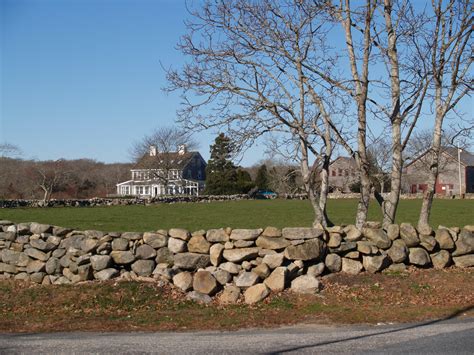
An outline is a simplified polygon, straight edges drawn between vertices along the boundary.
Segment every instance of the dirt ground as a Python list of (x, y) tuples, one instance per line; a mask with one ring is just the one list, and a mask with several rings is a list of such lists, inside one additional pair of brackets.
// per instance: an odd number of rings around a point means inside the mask
[(123, 281), (89, 282), (74, 285), (44, 286), (9, 280), (0, 280), (0, 332), (100, 331), (227, 330), (251, 327), (272, 327), (300, 323), (346, 324), (355, 323), (369, 324), (419, 321), (428, 319), (458, 317), (474, 317), (474, 269), (464, 269), (426, 270), (411, 268), (408, 272), (387, 274), (362, 274), (355, 276), (340, 273), (324, 277), (322, 281), (324, 289), (317, 295), (297, 295), (288, 291), (272, 295), (259, 304), (251, 307), (242, 303), (226, 306), (220, 305), (215, 301), (209, 305), (202, 305), (186, 300), (185, 295), (169, 286), (160, 286), (156, 283)]

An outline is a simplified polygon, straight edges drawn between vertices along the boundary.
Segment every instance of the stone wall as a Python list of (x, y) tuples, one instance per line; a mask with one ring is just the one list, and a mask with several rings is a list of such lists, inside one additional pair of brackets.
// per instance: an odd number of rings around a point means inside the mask
[[(165, 203), (206, 203), (218, 201), (228, 201), (249, 200), (254, 199), (246, 194), (240, 194), (238, 195), (218, 195), (212, 196), (208, 195), (196, 196), (163, 196), (150, 199), (140, 198), (103, 198), (81, 199), (69, 199), (49, 200), (46, 204), (41, 200), (29, 200), (25, 199), (5, 200), (0, 200), (0, 208), (17, 208), (56, 207), (93, 207), (123, 205), (145, 205)], [(359, 199), (359, 193), (330, 193), (328, 196), (329, 199)], [(286, 194), (278, 197), (282, 199), (295, 200), (307, 200), (307, 194)], [(400, 199), (421, 199), (423, 194), (408, 194), (406, 195), (401, 195)], [(466, 194), (465, 199), (474, 199), (474, 194)], [(435, 197), (437, 198), (451, 199), (454, 197), (449, 197), (442, 195)]]
[(131, 279), (164, 280), (187, 293), (189, 298), (209, 303), (212, 296), (218, 296), (221, 302), (235, 302), (240, 296), (249, 304), (262, 300), (271, 292), (278, 292), (290, 287), (294, 292), (315, 293), (321, 288), (320, 276), (330, 273), (343, 272), (355, 275), (363, 271), (374, 273), (386, 269), (396, 272), (404, 271), (408, 265), (442, 269), (453, 264), (457, 267), (474, 267), (474, 225), (457, 228), (440, 227), (436, 230), (416, 230), (411, 224), (391, 225), (384, 230), (374, 223), (360, 231), (353, 225), (332, 227), (325, 230), (310, 228), (285, 228), (281, 230), (273, 227), (262, 229), (214, 229), (191, 232), (179, 228), (141, 233), (127, 232), (104, 232), (92, 230), (82, 231), (36, 223), (15, 223), (0, 220), (0, 277), (29, 281), (46, 285), (75, 283), (88, 280)]

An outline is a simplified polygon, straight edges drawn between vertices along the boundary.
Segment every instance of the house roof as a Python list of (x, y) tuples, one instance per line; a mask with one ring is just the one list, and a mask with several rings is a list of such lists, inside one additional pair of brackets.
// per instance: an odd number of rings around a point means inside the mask
[(356, 162), (354, 158), (343, 156), (338, 156), (337, 158), (333, 160), (330, 164), (331, 165), (338, 161), (344, 164), (346, 164), (352, 166), (356, 166)]
[(143, 156), (135, 165), (132, 170), (135, 169), (145, 169), (165, 167), (168, 169), (184, 169), (189, 162), (195, 157), (198, 156), (200, 160), (202, 158), (199, 152), (186, 152), (182, 154), (175, 152), (167, 152), (163, 153), (159, 153), (153, 157), (148, 153)]
[[(462, 165), (467, 166), (474, 166), (474, 154), (471, 153), (463, 149), (461, 149), (460, 157), (460, 161)], [(446, 147), (441, 147), (441, 154), (446, 154), (456, 161), (458, 161), (458, 151), (457, 153), (458, 148), (456, 147), (448, 147), (444, 146)], [(428, 153), (430, 152), (430, 148), (416, 158), (409, 162), (406, 166), (407, 167), (411, 165), (420, 159)]]

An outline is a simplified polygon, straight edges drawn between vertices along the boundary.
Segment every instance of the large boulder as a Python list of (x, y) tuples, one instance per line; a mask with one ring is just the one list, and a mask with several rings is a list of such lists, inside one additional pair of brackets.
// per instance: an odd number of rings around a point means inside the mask
[(153, 260), (138, 260), (133, 263), (131, 267), (134, 272), (139, 276), (145, 276), (143, 277), (149, 276), (151, 275), (155, 267), (155, 261)]
[(347, 258), (342, 258), (342, 272), (353, 275), (357, 275), (358, 274), (363, 270), (363, 266), (361, 262)]
[(462, 255), (474, 253), (474, 233), (466, 229), (462, 229), (458, 236), (458, 238), (456, 242), (455, 243), (455, 247), (456, 247), (453, 253), (452, 252), (453, 257), (456, 256), (460, 256)]
[(410, 264), (411, 264), (419, 266), (428, 266), (431, 262), (430, 256), (426, 250), (422, 248), (409, 248), (409, 260)]
[(229, 285), (225, 287), (223, 292), (222, 293), (219, 297), (219, 303), (224, 304), (232, 304), (237, 302), (239, 298), (241, 293), (240, 288), (239, 288), (234, 285)]
[(327, 268), (330, 272), (336, 273), (341, 271), (342, 265), (342, 259), (339, 255), (335, 254), (328, 254), (325, 259), (325, 264)]
[(49, 259), (50, 253), (45, 253), (41, 251), (34, 248), (28, 248), (24, 250), (24, 253), (28, 256), (34, 259), (36, 259), (42, 261), (46, 261)]
[(200, 268), (204, 268), (209, 265), (210, 261), (209, 255), (200, 254), (194, 253), (182, 253), (174, 255), (174, 266), (181, 269), (188, 270), (196, 270)]
[(212, 275), (216, 278), (217, 282), (221, 285), (225, 285), (232, 281), (232, 275), (227, 271), (220, 269), (216, 269), (218, 270), (212, 271)]
[(229, 241), (229, 236), (222, 227), (221, 229), (212, 229), (208, 230), (206, 234), (206, 238), (209, 242), (214, 243), (226, 242)]
[(95, 271), (100, 271), (109, 267), (112, 265), (112, 260), (110, 256), (108, 255), (94, 255), (92, 256), (91, 256), (90, 260), (92, 267)]
[(110, 255), (116, 264), (122, 265), (125, 264), (131, 264), (134, 260), (135, 262), (135, 257), (131, 251), (111, 251)]
[(174, 285), (183, 291), (186, 292), (192, 289), (193, 285), (193, 275), (189, 272), (182, 272), (175, 275), (172, 280)]
[(391, 240), (383, 229), (365, 228), (363, 230), (363, 235), (370, 241), (379, 248), (384, 249), (388, 249), (391, 245)]
[(362, 234), (360, 230), (354, 225), (347, 225), (344, 229), (345, 237), (344, 239), (348, 241), (353, 242), (359, 241), (362, 237)]
[(137, 259), (147, 260), (145, 259), (152, 259), (156, 257), (156, 252), (154, 248), (147, 244), (143, 244), (139, 246), (138, 246), (135, 252)]
[(291, 282), (291, 291), (299, 293), (309, 294), (313, 294), (317, 293), (321, 289), (321, 285), (319, 281), (316, 277), (309, 275), (303, 275), (298, 277)]
[(192, 236), (188, 243), (187, 247), (189, 252), (205, 254), (208, 254), (211, 246), (211, 243), (207, 241), (205, 237), (201, 235), (194, 235), (196, 236)]
[(42, 224), (34, 222), (30, 224), (30, 229), (31, 233), (36, 234), (46, 233), (50, 233), (52, 231), (53, 227), (53, 226), (45, 224)]
[(318, 239), (310, 239), (302, 244), (296, 245), (291, 245), (286, 248), (284, 254), (285, 257), (290, 260), (313, 260), (320, 259), (324, 256), (326, 249), (326, 245), (322, 240)]
[(275, 227), (269, 226), (267, 227), (266, 227), (262, 233), (263, 236), (270, 237), (281, 237), (282, 235), (282, 231)]
[(432, 236), (430, 235), (420, 234), (419, 237), (420, 241), (420, 245), (428, 251), (430, 252), (434, 251), (437, 245), (437, 243), (436, 239)]
[(216, 280), (209, 271), (199, 271), (194, 274), (193, 281), (193, 289), (198, 292), (204, 294), (208, 295), (212, 295), (216, 291), (218, 286)]
[(171, 252), (176, 253), (181, 253), (186, 251), (187, 249), (187, 244), (184, 240), (171, 237), (168, 241), (168, 248)]
[(420, 242), (417, 231), (411, 224), (407, 223), (403, 223), (401, 224), (400, 225), (400, 236), (404, 242), (405, 242), (406, 246), (410, 248), (415, 247), (420, 244)]
[(264, 230), (260, 229), (233, 229), (231, 233), (230, 238), (232, 240), (239, 240), (252, 241), (257, 239), (262, 232)]
[(435, 238), (439, 245), (440, 249), (449, 250), (453, 250), (455, 245), (450, 232), (447, 228), (441, 228), (437, 230), (435, 234)]
[(394, 241), (394, 240), (398, 239), (400, 232), (400, 228), (398, 224), (389, 224), (386, 229), (387, 236), (388, 236), (390, 240)]
[(276, 250), (283, 249), (290, 245), (291, 243), (286, 239), (279, 237), (272, 237), (260, 236), (256, 241), (256, 245), (261, 248), (263, 249)]
[(214, 244), (210, 247), (209, 252), (211, 264), (214, 266), (218, 266), (221, 262), (224, 249), (224, 247), (222, 244), (218, 243)]
[(446, 250), (440, 250), (439, 252), (432, 254), (431, 255), (431, 260), (434, 268), (438, 269), (442, 269), (450, 265), (451, 263), (451, 257), (450, 253)]
[(130, 241), (134, 241), (142, 239), (142, 235), (141, 233), (133, 232), (125, 232), (121, 234), (121, 238), (126, 239)]
[(240, 265), (230, 262), (226, 262), (219, 265), (219, 268), (228, 272), (235, 275), (236, 274), (238, 274), (242, 268)]
[(269, 266), (270, 269), (274, 269), (282, 265), (283, 263), (284, 257), (283, 253), (277, 253), (275, 254), (268, 254), (263, 257), (262, 262)]
[(143, 241), (148, 245), (155, 249), (161, 248), (167, 246), (168, 240), (168, 236), (164, 234), (151, 232), (145, 232), (143, 235)]
[(61, 266), (58, 258), (52, 257), (50, 258), (49, 258), (45, 265), (45, 270), (47, 274), (51, 275), (56, 274), (60, 274), (61, 272)]
[(456, 257), (453, 258), (454, 263), (457, 267), (461, 267), (465, 268), (470, 267), (474, 267), (474, 254), (467, 254), (469, 255), (465, 255)]
[(259, 253), (259, 248), (253, 247), (255, 248), (246, 248), (232, 249), (224, 250), (223, 252), (223, 258), (231, 262), (241, 262), (245, 260), (249, 260), (253, 259), (257, 257)]
[(380, 256), (364, 256), (363, 259), (363, 265), (365, 270), (370, 273), (375, 273), (381, 271), (387, 267), (389, 266), (390, 262), (387, 256), (383, 255), (378, 255)]
[(408, 255), (408, 249), (402, 239), (396, 239), (398, 240), (394, 240), (392, 245), (390, 249), (389, 249), (387, 253), (391, 260), (395, 263), (401, 263), (405, 261), (407, 259)]
[(129, 242), (127, 239), (121, 238), (114, 238), (111, 244), (112, 250), (115, 251), (124, 251), (128, 249)]
[(270, 291), (268, 287), (264, 284), (262, 283), (250, 287), (245, 291), (244, 295), (245, 303), (250, 304), (254, 304), (261, 301), (267, 297), (269, 295)]
[(294, 227), (290, 228), (285, 228), (282, 230), (282, 234), (283, 238), (291, 240), (313, 239), (323, 237), (325, 232), (321, 229), (310, 228), (300, 227)]
[(27, 266), (26, 271), (30, 274), (38, 272), (41, 272), (45, 270), (45, 262), (37, 260), (31, 260)]
[(264, 282), (272, 291), (279, 292), (284, 290), (286, 285), (287, 277), (287, 268), (285, 267), (277, 267), (264, 281)]
[(191, 235), (188, 230), (180, 228), (173, 228), (168, 231), (168, 235), (173, 238), (178, 239), (180, 239), (184, 241), (188, 241), (191, 237)]
[(164, 248), (161, 248), (156, 251), (157, 255), (155, 259), (156, 263), (158, 264), (165, 263), (169, 265), (173, 265), (174, 263), (174, 258), (173, 253), (166, 247), (162, 247)]
[(252, 272), (243, 272), (235, 278), (235, 282), (236, 286), (242, 288), (246, 288), (254, 285), (259, 281), (259, 277), (256, 273)]

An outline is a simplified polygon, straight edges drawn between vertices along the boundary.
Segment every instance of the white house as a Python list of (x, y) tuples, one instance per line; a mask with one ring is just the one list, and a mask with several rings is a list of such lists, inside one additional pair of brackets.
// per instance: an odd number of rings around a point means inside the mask
[(163, 195), (198, 195), (204, 187), (206, 163), (199, 152), (188, 152), (185, 146), (178, 146), (178, 151), (174, 152), (158, 152), (156, 146), (151, 146), (149, 152), (143, 156), (131, 170), (131, 180), (117, 184), (117, 194), (121, 196), (129, 196), (152, 197)]

